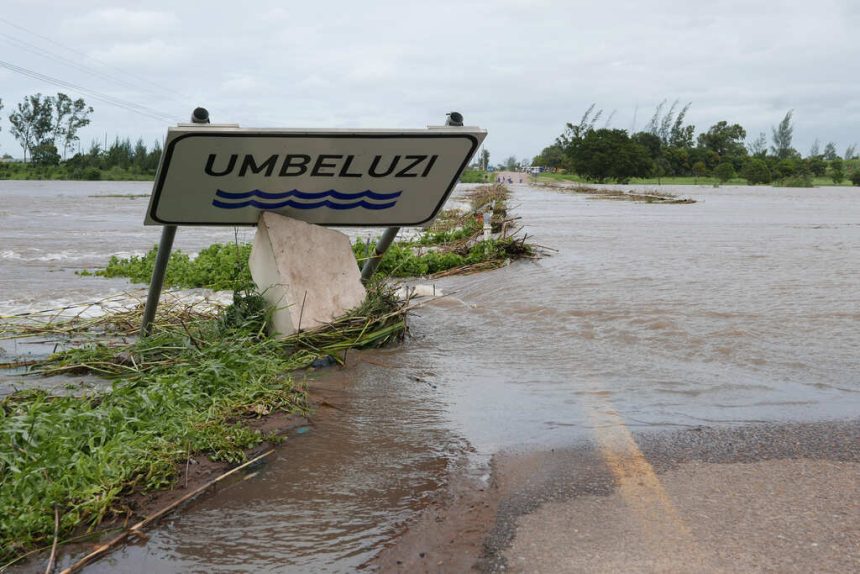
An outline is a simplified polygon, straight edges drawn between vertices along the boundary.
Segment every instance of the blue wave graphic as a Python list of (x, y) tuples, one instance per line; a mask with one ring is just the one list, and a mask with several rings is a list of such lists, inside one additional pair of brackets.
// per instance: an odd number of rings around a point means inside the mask
[(326, 200), (320, 202), (308, 203), (300, 203), (290, 200), (274, 203), (259, 202), (255, 200), (251, 200), (237, 203), (228, 203), (222, 202), (216, 199), (212, 203), (213, 206), (224, 209), (236, 209), (250, 206), (265, 210), (278, 209), (285, 207), (291, 207), (297, 209), (316, 209), (322, 207), (327, 207), (338, 210), (344, 210), (362, 207), (366, 209), (375, 210), (387, 209), (395, 205), (396, 201), (376, 204), (367, 202), (362, 200), (354, 203), (342, 204), (333, 202)]
[[(279, 209), (285, 207), (305, 210), (325, 207), (337, 210), (346, 210), (360, 207), (371, 210), (381, 210), (393, 207), (403, 191), (388, 193), (379, 193), (369, 190), (353, 193), (339, 192), (333, 189), (327, 191), (314, 193), (300, 191), (296, 189), (279, 193), (271, 193), (256, 189), (246, 192), (229, 192), (218, 189), (212, 202), (212, 206), (224, 209), (238, 209), (246, 207), (253, 207), (264, 210)], [(328, 198), (349, 202), (347, 203), (337, 203), (329, 200)], [(383, 201), (385, 203), (372, 203), (364, 199)]]
[(398, 198), (402, 192), (386, 193), (378, 193), (370, 190), (354, 193), (347, 193), (339, 192), (333, 189), (319, 193), (304, 192), (294, 189), (286, 192), (276, 193), (271, 193), (256, 189), (248, 192), (240, 193), (227, 192), (219, 189), (215, 195), (220, 198), (234, 200), (251, 198), (256, 196), (262, 199), (271, 200), (280, 200), (295, 197), (299, 199), (309, 200), (322, 199), (328, 197), (341, 200), (350, 200), (359, 199), (364, 197), (375, 200), (390, 200)]

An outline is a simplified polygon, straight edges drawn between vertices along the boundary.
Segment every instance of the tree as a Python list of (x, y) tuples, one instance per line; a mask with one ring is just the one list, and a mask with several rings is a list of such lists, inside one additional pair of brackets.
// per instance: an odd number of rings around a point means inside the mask
[(43, 99), (40, 93), (25, 97), (24, 101), (17, 105), (17, 111), (10, 114), (9, 119), (12, 126), (10, 131), (22, 147), (25, 161), (31, 150), (51, 140), (53, 121), (52, 98), (48, 97)]
[(721, 163), (714, 169), (713, 174), (719, 179), (720, 183), (724, 183), (735, 177), (736, 173), (734, 167), (730, 161), (725, 161)]
[(818, 177), (824, 176), (826, 171), (827, 163), (822, 157), (821, 155), (815, 155), (804, 160), (805, 168), (814, 175)]
[(617, 129), (600, 129), (588, 131), (572, 158), (575, 171), (588, 179), (600, 182), (611, 179), (621, 183), (626, 183), (630, 178), (647, 176), (651, 171), (653, 164), (649, 157), (646, 149), (629, 138), (626, 131)]
[[(0, 110), (2, 110), (4, 106), (2, 100), (2, 98), (0, 98)], [(0, 131), (2, 131), (2, 127), (0, 127)]]
[(792, 148), (793, 128), (791, 121), (792, 120), (793, 110), (789, 110), (783, 119), (776, 128), (772, 128), (772, 139), (773, 145), (771, 149), (774, 155), (779, 159), (784, 160), (798, 153)]
[(771, 182), (772, 178), (771, 174), (766, 162), (762, 158), (754, 157), (747, 161), (743, 169), (741, 174), (747, 181), (751, 185), (762, 183), (766, 184)]
[(852, 144), (847, 147), (844, 156), (844, 160), (849, 161), (857, 158), (856, 149), (856, 144)]
[(509, 156), (504, 163), (504, 168), (509, 171), (516, 171), (518, 166), (518, 162), (515, 156)]
[(645, 148), (652, 160), (655, 161), (662, 156), (662, 142), (658, 136), (647, 132), (639, 132), (631, 136), (631, 140)]
[(602, 110), (594, 111), (596, 104), (594, 103), (585, 111), (578, 124), (567, 123), (564, 131), (556, 140), (555, 145), (562, 149), (567, 159), (567, 162), (571, 164), (579, 146), (587, 134), (593, 131), (596, 123), (602, 115)]
[(721, 121), (710, 127), (708, 131), (698, 136), (698, 146), (714, 153), (710, 160), (711, 166), (727, 161), (734, 162), (740, 167), (747, 154), (743, 141), (746, 137), (746, 130), (738, 124), (729, 125), (727, 121)]
[(768, 149), (767, 142), (767, 138), (765, 132), (760, 132), (758, 138), (752, 142), (749, 147), (749, 154), (755, 157), (764, 158), (767, 154)]
[(692, 167), (692, 171), (696, 178), (696, 183), (698, 183), (698, 178), (702, 177), (707, 174), (707, 169), (705, 163), (700, 160), (694, 163)]
[(825, 146), (823, 154), (823, 159), (828, 161), (832, 161), (838, 157), (838, 156), (834, 142), (828, 142)]
[(840, 184), (845, 178), (843, 162), (842, 158), (836, 157), (830, 162), (831, 174), (831, 178), (834, 184)]
[(545, 167), (554, 169), (563, 167), (566, 159), (563, 151), (558, 144), (554, 144), (545, 148), (544, 148), (540, 154), (534, 158), (532, 165)]
[(31, 153), (31, 159), (33, 163), (44, 165), (57, 165), (60, 161), (60, 157), (56, 147), (51, 140), (46, 140), (32, 148)]
[(63, 93), (58, 93), (55, 101), (54, 128), (54, 142), (56, 146), (61, 138), (63, 145), (63, 158), (67, 157), (67, 149), (79, 140), (77, 133), (80, 128), (84, 127), (90, 123), (89, 115), (93, 112), (93, 108), (86, 105), (85, 101), (81, 98), (73, 100)]
[(486, 171), (489, 165), (490, 152), (485, 148), (483, 148), (480, 155), (479, 164), (480, 169)]
[(811, 158), (819, 156), (821, 152), (820, 151), (819, 140), (816, 138), (811, 146), (807, 157)]
[(684, 120), (691, 103), (687, 103), (676, 116), (675, 111), (679, 103), (678, 99), (674, 101), (667, 112), (663, 116), (663, 109), (668, 101), (664, 99), (656, 108), (654, 114), (649, 121), (645, 131), (650, 134), (659, 137), (663, 145), (669, 147), (691, 147), (694, 130), (694, 126), (683, 126)]

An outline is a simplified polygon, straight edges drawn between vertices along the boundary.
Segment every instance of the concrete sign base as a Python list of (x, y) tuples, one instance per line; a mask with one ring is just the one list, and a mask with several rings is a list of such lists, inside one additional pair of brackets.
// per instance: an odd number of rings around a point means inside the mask
[(271, 331), (275, 336), (288, 336), (300, 330), (309, 330), (326, 324), (361, 304), (367, 295), (360, 279), (360, 273), (347, 236), (340, 232), (269, 212), (263, 212), (260, 216), (250, 258), (250, 269), (253, 280), (268, 303), (274, 309)]

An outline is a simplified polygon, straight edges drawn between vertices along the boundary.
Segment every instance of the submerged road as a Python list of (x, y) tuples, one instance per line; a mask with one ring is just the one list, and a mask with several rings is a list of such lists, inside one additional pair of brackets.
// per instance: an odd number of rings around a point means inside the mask
[[(649, 431), (642, 421), (650, 412), (628, 406), (623, 414), (616, 406), (627, 399), (605, 378), (595, 377), (576, 387), (581, 427), (591, 429), (578, 439), (551, 449), (508, 447), (491, 458), (489, 478), (466, 473), (451, 482), (447, 492), (417, 520), (395, 544), (384, 551), (372, 565), (380, 572), (520, 572), (524, 573), (719, 572), (860, 572), (860, 418), (833, 422), (766, 422), (783, 418), (769, 408), (781, 402), (783, 417), (802, 421), (805, 417), (789, 414), (793, 408), (810, 404), (802, 400), (762, 401), (750, 397), (731, 406), (747, 415), (734, 420), (699, 416), (699, 424), (667, 416), (661, 423), (685, 430)], [(743, 340), (771, 321), (760, 316), (744, 318), (734, 335)], [(845, 372), (840, 386), (847, 404), (857, 405), (857, 374)], [(700, 385), (692, 394), (712, 404), (725, 418), (729, 402)], [(827, 418), (826, 411), (845, 412), (824, 398), (814, 419)], [(859, 318), (856, 300), (834, 314)], [(788, 340), (797, 335), (781, 332), (774, 324), (771, 341)], [(758, 362), (764, 366), (776, 358), (764, 352)], [(722, 310), (722, 318), (731, 318), (730, 305)], [(725, 352), (733, 353), (740, 348), (728, 343)], [(836, 360), (834, 374), (847, 364)], [(755, 420), (756, 402), (763, 420)], [(630, 362), (621, 351), (617, 361)], [(846, 275), (856, 276), (856, 269), (850, 267)], [(814, 376), (807, 383), (816, 387)]]
[[(659, 189), (693, 197), (697, 204), (665, 205), (617, 201), (532, 187), (514, 180), (511, 207), (535, 242), (559, 250), (543, 260), (520, 262), (497, 271), (443, 279), (436, 284), (445, 295), (416, 311), (403, 345), (349, 354), (348, 365), (309, 374), (307, 385), (327, 400), (308, 427), (286, 441), (266, 464), (176, 513), (84, 571), (92, 573), (385, 572), (860, 572), (858, 417), (860, 413), (860, 257), (860, 209), (854, 188), (687, 187)], [(140, 224), (146, 201), (110, 196), (147, 191), (151, 185), (72, 182), (0, 182), (11, 207), (1, 214), (0, 286), (4, 313), (99, 299), (127, 286), (123, 281), (73, 275), (77, 269), (101, 265), (119, 249), (143, 252), (158, 238)], [(214, 241), (233, 241), (232, 230), (182, 229), (176, 247), (190, 252)], [(42, 560), (25, 572), (45, 571)]]
[(381, 572), (518, 572), (527, 573), (714, 572), (857, 572), (860, 562), (860, 422), (748, 426), (723, 429), (698, 428), (670, 433), (647, 434), (636, 437), (609, 412), (597, 431), (597, 439), (574, 447), (497, 456), (493, 463), (493, 483), (485, 487), (477, 479), (454, 481), (446, 497), (429, 509), (397, 543), (382, 554), (374, 566)]

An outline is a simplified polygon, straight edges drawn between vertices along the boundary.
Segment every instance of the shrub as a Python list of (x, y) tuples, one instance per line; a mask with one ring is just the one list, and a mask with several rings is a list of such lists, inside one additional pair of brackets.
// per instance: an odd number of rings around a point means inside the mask
[(761, 183), (766, 184), (771, 182), (772, 178), (770, 171), (765, 161), (757, 158), (753, 158), (746, 163), (741, 174), (747, 181), (751, 185), (755, 185)]

